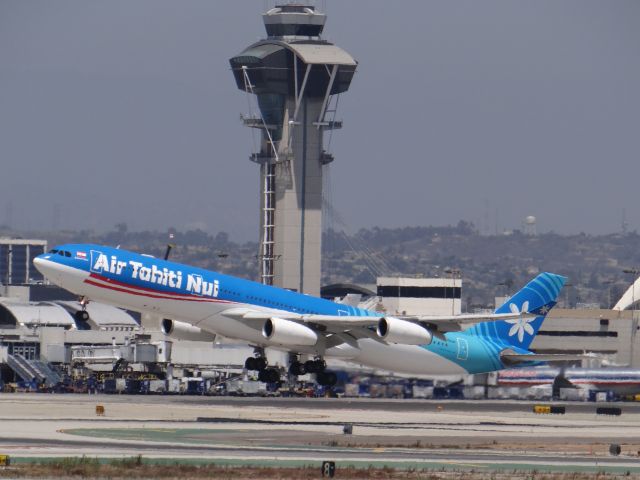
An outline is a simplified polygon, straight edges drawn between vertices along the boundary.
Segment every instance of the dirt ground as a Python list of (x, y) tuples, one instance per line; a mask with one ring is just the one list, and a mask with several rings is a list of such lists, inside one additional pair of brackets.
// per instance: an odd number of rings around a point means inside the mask
[[(148, 465), (140, 463), (135, 459), (119, 460), (106, 464), (101, 464), (91, 459), (75, 459), (62, 459), (54, 463), (21, 465), (10, 467), (0, 468), (0, 478), (61, 479), (111, 479), (115, 480), (148, 479), (228, 479), (232, 480), (259, 479), (269, 480), (282, 479), (320, 479), (325, 478), (317, 467), (296, 468), (236, 467), (209, 465), (204, 466), (168, 465)], [(543, 480), (608, 480), (634, 478), (628, 474), (531, 472), (513, 471), (463, 471), (407, 470), (384, 468), (367, 468), (363, 469), (341, 468), (335, 472), (335, 479), (408, 479), (448, 480), (452, 479), (469, 480), (510, 480), (514, 479)]]

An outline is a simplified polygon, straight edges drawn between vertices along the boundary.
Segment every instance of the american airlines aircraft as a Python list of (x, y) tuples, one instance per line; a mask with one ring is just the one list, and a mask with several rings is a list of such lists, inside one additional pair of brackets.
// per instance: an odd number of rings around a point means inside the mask
[[(245, 361), (248, 370), (258, 370), (260, 380), (273, 382), (279, 379), (278, 370), (268, 367), (262, 348), (273, 347), (291, 352), (290, 374), (315, 373), (319, 384), (335, 385), (336, 375), (325, 370), (324, 357), (335, 357), (396, 372), (441, 375), (490, 372), (520, 365), (531, 366), (547, 361), (576, 360), (581, 355), (537, 355), (528, 349), (565, 282), (565, 277), (550, 273), (539, 274), (491, 315), (428, 316), (397, 317), (358, 308), (210, 271), (106, 246), (87, 244), (61, 245), (34, 259), (35, 266), (48, 280), (80, 296), (82, 306), (91, 300), (161, 316), (166, 330), (186, 326), (193, 333), (218, 334), (254, 345), (257, 353)], [(304, 363), (299, 361), (299, 353), (315, 358)], [(78, 320), (88, 320), (87, 311), (80, 310)]]

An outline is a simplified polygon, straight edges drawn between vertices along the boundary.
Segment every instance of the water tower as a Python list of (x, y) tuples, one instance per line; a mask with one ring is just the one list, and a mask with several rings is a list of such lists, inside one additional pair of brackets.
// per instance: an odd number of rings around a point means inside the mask
[(321, 271), (321, 228), (323, 168), (334, 159), (323, 147), (325, 132), (342, 126), (335, 116), (338, 95), (348, 90), (358, 64), (347, 52), (321, 38), (326, 16), (311, 6), (298, 4), (278, 5), (264, 14), (263, 18), (268, 37), (251, 45), (230, 60), (237, 88), (257, 97), (258, 115), (243, 119), (246, 126), (259, 129), (261, 133), (260, 148), (250, 159), (260, 166), (260, 243), (261, 279), (265, 283), (319, 296)]
[(536, 223), (537, 225), (537, 220), (535, 216), (529, 215), (524, 220), (524, 233), (527, 235), (532, 236), (536, 236), (537, 232)]

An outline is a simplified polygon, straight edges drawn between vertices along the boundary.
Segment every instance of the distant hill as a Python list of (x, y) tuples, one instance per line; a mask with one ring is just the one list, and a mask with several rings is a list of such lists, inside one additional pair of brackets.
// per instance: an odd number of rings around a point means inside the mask
[(613, 305), (635, 276), (623, 273), (623, 269), (640, 267), (640, 237), (637, 233), (600, 235), (596, 236), (582, 234), (565, 236), (552, 233), (528, 236), (516, 231), (501, 235), (480, 235), (470, 223), (460, 222), (456, 227), (411, 227), (395, 229), (365, 229), (348, 238), (338, 232), (327, 232), (324, 237), (325, 254), (323, 267), (324, 281), (330, 283), (346, 281), (373, 282), (375, 269), (365, 266), (387, 265), (379, 274), (421, 275), (428, 276), (449, 276), (458, 269), (463, 279), (463, 297), (467, 307), (486, 305), (494, 296), (512, 293), (541, 271), (549, 271), (567, 276), (569, 285), (563, 292), (562, 302), (574, 306), (578, 304), (597, 304), (605, 309)]

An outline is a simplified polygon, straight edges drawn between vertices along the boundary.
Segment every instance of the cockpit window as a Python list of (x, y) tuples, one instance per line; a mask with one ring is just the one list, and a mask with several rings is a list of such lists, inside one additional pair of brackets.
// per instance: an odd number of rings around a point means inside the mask
[(64, 252), (60, 250), (61, 251), (56, 252), (59, 254), (57, 255), (64, 256)]
[(64, 254), (65, 257), (71, 257), (71, 253), (69, 251), (65, 251)]
[(58, 253), (58, 249), (53, 249), (49, 251), (49, 253), (54, 254)]

